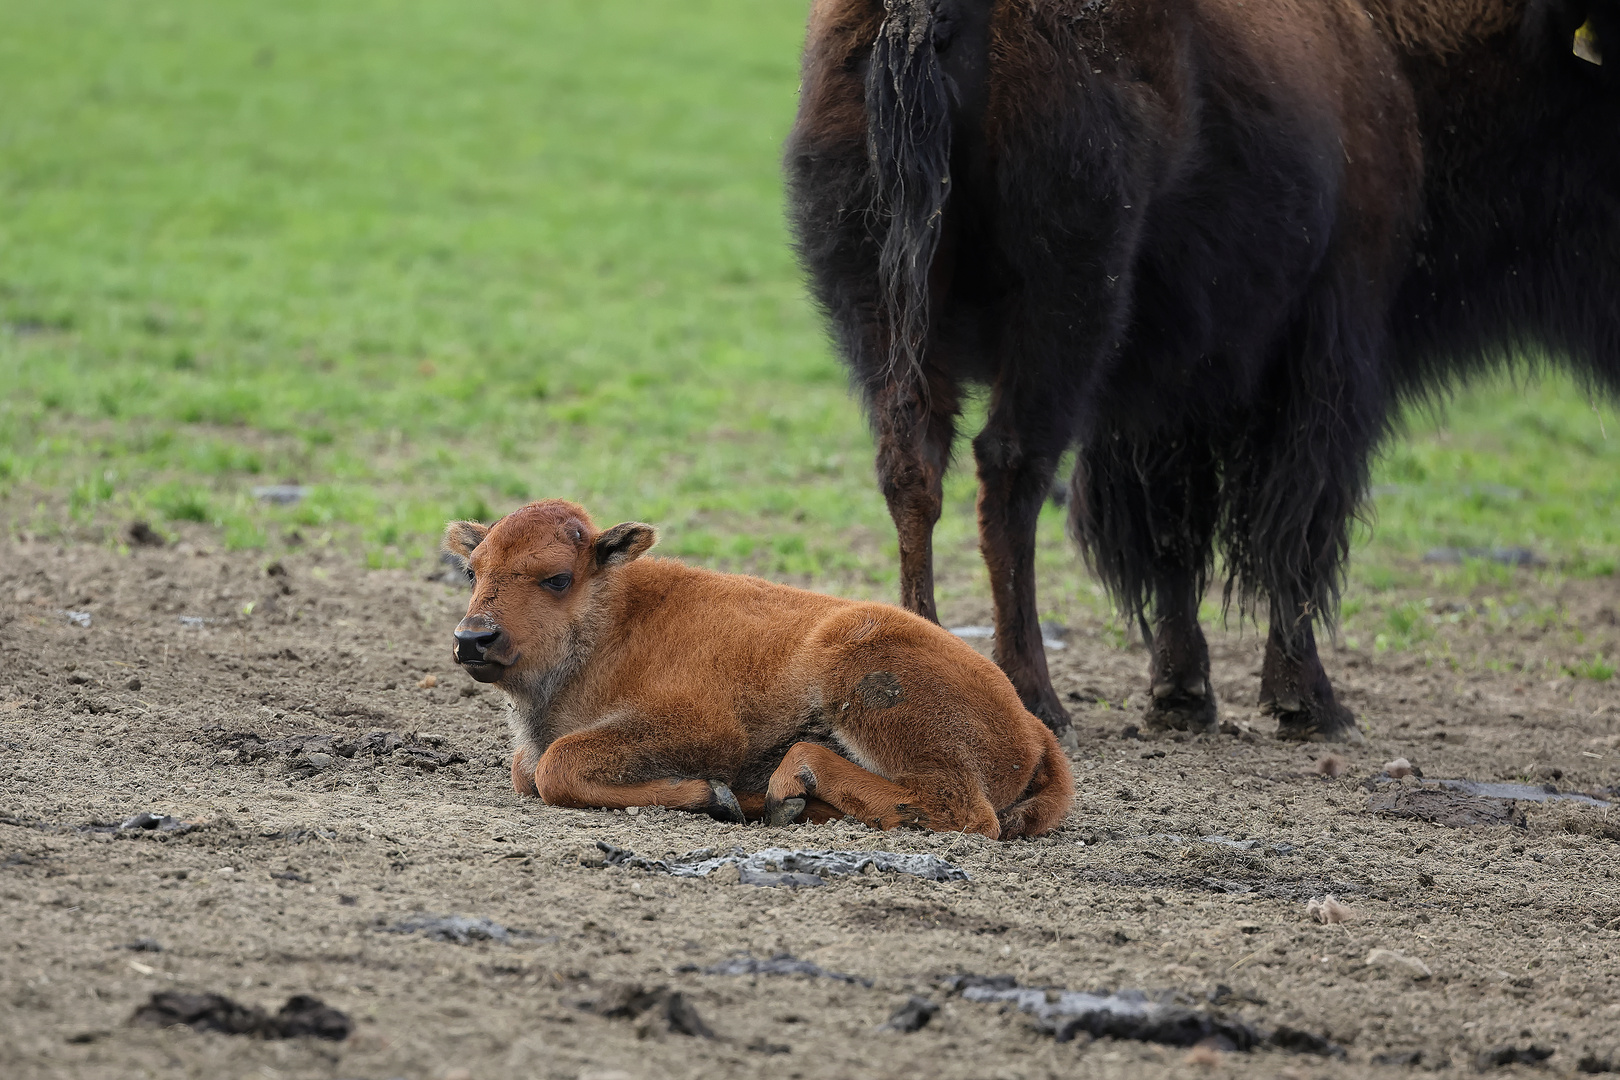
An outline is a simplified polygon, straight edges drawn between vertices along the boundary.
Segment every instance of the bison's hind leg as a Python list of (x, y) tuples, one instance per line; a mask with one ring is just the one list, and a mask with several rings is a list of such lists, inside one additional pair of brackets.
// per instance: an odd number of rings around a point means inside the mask
[(875, 828), (887, 830), (902, 826), (943, 831), (970, 831), (997, 838), (1001, 831), (993, 807), (966, 773), (934, 777), (908, 777), (903, 785), (880, 776), (818, 744), (802, 742), (792, 745), (769, 781), (765, 807), (768, 821), (786, 817), (788, 801), (814, 796)]
[(1072, 479), (1070, 530), (1127, 618), (1152, 619), (1149, 703), (1145, 720), (1149, 731), (1175, 730), (1209, 734), (1217, 729), (1217, 702), (1211, 686), (1208, 647), (1197, 617), (1210, 568), (1219, 509), (1220, 484), (1211, 432), (1188, 427), (1173, 438), (1147, 439), (1113, 428), (1103, 430), (1083, 448)]
[(1150, 732), (1171, 730), (1210, 734), (1218, 730), (1217, 703), (1209, 677), (1210, 663), (1207, 643), (1197, 619), (1197, 587), (1201, 582), (1186, 581), (1180, 590), (1164, 589), (1160, 594), (1155, 632), (1153, 636), (1150, 678), (1150, 698), (1145, 721)]
[(1320, 661), (1313, 635), (1307, 625), (1301, 640), (1290, 649), (1273, 624), (1274, 628), (1269, 637), (1263, 664), (1260, 707), (1278, 720), (1277, 738), (1293, 741), (1366, 743), (1351, 711), (1337, 701), (1333, 689)]

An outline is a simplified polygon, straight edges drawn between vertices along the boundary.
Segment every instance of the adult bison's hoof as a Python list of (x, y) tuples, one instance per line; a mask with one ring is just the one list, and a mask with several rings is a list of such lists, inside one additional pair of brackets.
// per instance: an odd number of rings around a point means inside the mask
[(1336, 702), (1309, 701), (1302, 703), (1301, 709), (1285, 710), (1275, 705), (1266, 706), (1264, 710), (1278, 719), (1277, 739), (1287, 741), (1316, 742), (1334, 742), (1356, 744), (1366, 744), (1366, 738), (1359, 728), (1351, 711)]
[(1070, 727), (1071, 721), (1069, 713), (1057, 700), (1055, 692), (1049, 690), (1045, 693), (1035, 694), (1025, 698), (1023, 702), (1026, 709), (1057, 735), (1061, 736)]
[(783, 826), (795, 823), (804, 815), (807, 805), (807, 799), (798, 797), (784, 799), (778, 803), (768, 803), (764, 823), (771, 826)]
[(1215, 734), (1218, 730), (1218, 718), (1215, 698), (1208, 683), (1204, 682), (1196, 691), (1165, 684), (1156, 684), (1152, 689), (1152, 698), (1147, 709), (1145, 721), (1147, 730), (1152, 733), (1176, 731), (1198, 734)]
[(729, 786), (722, 782), (711, 780), (709, 784), (711, 791), (711, 801), (704, 809), (709, 815), (722, 822), (742, 824), (746, 822), (746, 817), (738, 801)]

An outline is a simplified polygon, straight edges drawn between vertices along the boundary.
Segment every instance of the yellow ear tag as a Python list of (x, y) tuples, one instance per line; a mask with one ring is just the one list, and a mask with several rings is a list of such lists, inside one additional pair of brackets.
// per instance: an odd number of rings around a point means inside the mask
[(1601, 46), (1589, 19), (1575, 32), (1572, 51), (1575, 56), (1592, 64), (1601, 66), (1603, 62)]

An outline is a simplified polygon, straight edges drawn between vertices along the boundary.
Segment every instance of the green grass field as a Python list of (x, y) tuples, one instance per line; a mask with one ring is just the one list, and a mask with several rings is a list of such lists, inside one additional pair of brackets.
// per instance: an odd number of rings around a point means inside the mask
[[(575, 497), (605, 521), (637, 516), (663, 526), (666, 553), (887, 596), (894, 580), (892, 530), (872, 478), (870, 438), (804, 292), (784, 234), (778, 156), (793, 110), (806, 0), (702, 0), (677, 6), (609, 0), (508, 0), (250, 4), (193, 0), (0, 0), (0, 509), (12, 530), (116, 537), (128, 520), (210, 523), (229, 547), (277, 549), (289, 535), (360, 549), (373, 566), (423, 559), (448, 516), (488, 517), (533, 496)], [(1530, 546), (1570, 575), (1613, 573), (1620, 550), (1620, 418), (1563, 381), (1476, 388), (1438, 415), (1417, 415), (1379, 465), (1376, 531), (1363, 541), (1358, 573), (1373, 587), (1430, 547)], [(939, 537), (943, 563), (963, 590), (975, 587), (971, 467), (963, 454)], [(1054, 508), (1043, 523), (1044, 572), (1090, 597)], [(252, 486), (290, 480), (313, 486), (311, 498), (285, 510), (255, 502)]]

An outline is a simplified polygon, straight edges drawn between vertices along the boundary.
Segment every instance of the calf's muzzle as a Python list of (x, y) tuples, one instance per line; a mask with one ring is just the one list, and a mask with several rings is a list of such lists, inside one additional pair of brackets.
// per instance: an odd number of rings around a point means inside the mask
[(480, 681), (490, 681), (497, 677), (505, 665), (493, 659), (489, 654), (500, 644), (503, 634), (500, 629), (480, 626), (471, 628), (458, 628), (454, 634), (455, 641), (454, 658), (456, 663), (465, 667), (472, 676)]

